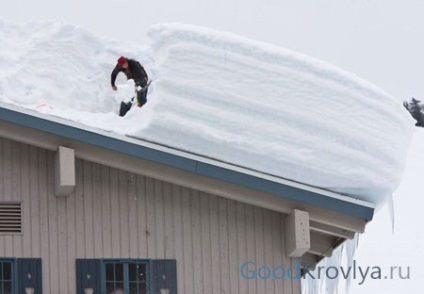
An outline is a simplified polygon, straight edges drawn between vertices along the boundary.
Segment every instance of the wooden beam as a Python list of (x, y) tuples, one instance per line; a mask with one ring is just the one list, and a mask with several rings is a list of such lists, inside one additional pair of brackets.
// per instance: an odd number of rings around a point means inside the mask
[(310, 228), (311, 232), (314, 232), (321, 233), (338, 237), (346, 239), (353, 239), (356, 233), (352, 231), (350, 231), (346, 229), (340, 228), (322, 223), (315, 221), (310, 221)]
[(334, 249), (339, 243), (339, 239), (337, 236), (337, 238), (322, 234), (321, 233), (311, 232), (310, 239), (311, 237), (311, 247), (309, 251), (308, 249), (308, 253), (312, 253), (313, 254), (322, 256), (329, 257), (331, 256)]
[(55, 196), (69, 196), (73, 191), (75, 187), (76, 180), (75, 169), (75, 154), (73, 149), (67, 148), (60, 145), (55, 156)]
[(286, 251), (286, 257), (300, 257), (309, 250), (311, 245), (309, 225), (309, 215), (307, 212), (295, 209), (292, 213), (287, 216), (285, 220), (285, 229)]

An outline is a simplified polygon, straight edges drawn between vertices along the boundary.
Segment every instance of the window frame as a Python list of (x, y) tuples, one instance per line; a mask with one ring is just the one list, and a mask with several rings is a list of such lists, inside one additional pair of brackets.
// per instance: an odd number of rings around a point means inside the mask
[[(127, 289), (129, 285), (129, 273), (128, 268), (130, 263), (142, 263), (146, 264), (146, 294), (148, 294), (152, 291), (150, 291), (152, 275), (152, 264), (151, 259), (124, 258), (105, 258), (101, 260), (101, 289), (102, 293), (106, 293), (106, 264), (109, 263), (120, 264), (124, 264), (123, 275), (124, 273), (124, 289)], [(128, 292), (126, 291), (123, 293), (128, 294)]]
[[(11, 292), (12, 294), (16, 293), (17, 288), (15, 285), (17, 282), (16, 276), (17, 278), (17, 272), (16, 259), (12, 258), (6, 258), (0, 257), (0, 266), (2, 266), (4, 262), (7, 262), (11, 264), (11, 281), (10, 279), (11, 285)], [(1, 268), (0, 285), (0, 293), (3, 293), (3, 282), (6, 282), (2, 279), (3, 275), (3, 272)]]

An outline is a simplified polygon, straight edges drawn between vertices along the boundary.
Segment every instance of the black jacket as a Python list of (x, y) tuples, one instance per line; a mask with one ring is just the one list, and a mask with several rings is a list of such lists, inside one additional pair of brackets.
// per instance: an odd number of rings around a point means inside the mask
[(146, 71), (144, 69), (138, 61), (132, 59), (128, 59), (128, 69), (123, 68), (118, 65), (114, 68), (111, 74), (111, 85), (115, 87), (115, 82), (116, 78), (119, 73), (120, 72), (122, 72), (126, 75), (127, 79), (133, 79), (136, 85), (142, 86), (143, 87), (147, 84), (148, 78)]

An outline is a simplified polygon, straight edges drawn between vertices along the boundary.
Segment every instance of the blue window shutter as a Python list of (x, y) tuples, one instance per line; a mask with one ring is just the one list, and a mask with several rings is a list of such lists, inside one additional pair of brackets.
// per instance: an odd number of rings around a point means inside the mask
[(177, 294), (177, 274), (176, 259), (155, 259), (151, 261), (151, 275), (150, 294), (160, 294), (163, 287), (169, 289), (169, 294)]
[(84, 294), (84, 288), (93, 288), (95, 294), (101, 293), (101, 259), (76, 259), (76, 274), (77, 290), (77, 294)]
[(40, 258), (17, 258), (17, 267), (16, 271), (17, 275), (17, 293), (25, 293), (25, 288), (30, 287), (34, 288), (36, 294), (38, 293), (42, 293), (42, 263)]

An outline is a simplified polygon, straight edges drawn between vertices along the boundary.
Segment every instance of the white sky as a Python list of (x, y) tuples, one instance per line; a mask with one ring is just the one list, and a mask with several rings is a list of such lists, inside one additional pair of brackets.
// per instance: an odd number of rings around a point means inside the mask
[(422, 16), (424, 9), (424, 1), (420, 0), (287, 0), (156, 0), (152, 1), (132, 0), (62, 0), (14, 0), (1, 3), (0, 16), (12, 20), (46, 19), (61, 20), (84, 27), (98, 35), (142, 43), (146, 40), (144, 35), (149, 25), (164, 22), (179, 22), (210, 27), (215, 29), (228, 31), (254, 39), (267, 42), (308, 54), (329, 62), (354, 73), (379, 86), (391, 94), (403, 100), (413, 96), (424, 99), (424, 85), (422, 81), (424, 62), (422, 55), (424, 51), (424, 20)]

